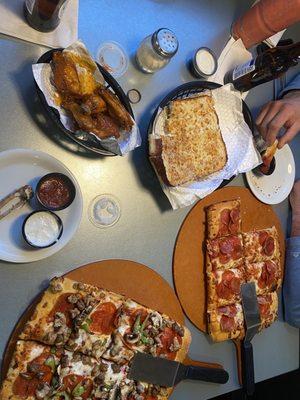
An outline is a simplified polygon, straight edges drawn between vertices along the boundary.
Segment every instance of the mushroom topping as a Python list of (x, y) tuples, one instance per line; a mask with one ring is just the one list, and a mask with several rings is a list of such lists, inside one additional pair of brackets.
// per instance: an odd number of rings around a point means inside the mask
[(55, 332), (50, 331), (48, 332), (44, 335), (43, 340), (47, 343), (51, 343), (51, 344), (55, 343), (55, 342), (57, 335)]
[(86, 290), (85, 285), (85, 284), (79, 282), (75, 282), (73, 285), (73, 287), (75, 290), (84, 291)]
[(180, 325), (175, 322), (174, 322), (172, 326), (172, 329), (181, 337), (185, 336), (184, 335), (184, 328), (180, 326)]
[(140, 394), (144, 393), (145, 389), (143, 385), (142, 384), (138, 382), (136, 386), (136, 390), (138, 394)]
[(91, 375), (94, 377), (98, 375), (101, 371), (100, 369), (100, 365), (96, 364), (93, 368), (91, 372)]
[(138, 333), (126, 333), (124, 336), (125, 341), (129, 344), (134, 344), (138, 343), (138, 342), (140, 339), (140, 334)]
[(76, 306), (77, 304), (77, 308), (81, 311), (83, 311), (85, 309), (85, 305), (83, 301), (84, 300), (79, 299), (81, 300), (78, 300)]
[(105, 372), (108, 370), (108, 365), (102, 362), (100, 364), (100, 371)]
[(36, 376), (36, 378), (40, 380), (41, 379), (42, 379), (45, 374), (43, 373), (45, 372), (39, 371), (41, 372), (37, 372), (35, 376)]
[(81, 361), (82, 357), (82, 354), (80, 353), (75, 352), (73, 355), (72, 361), (77, 362)]
[(171, 352), (175, 352), (179, 350), (181, 347), (181, 345), (180, 345), (178, 340), (176, 336), (175, 335), (173, 342), (170, 346), (169, 349)]
[(34, 374), (38, 372), (39, 370), (39, 365), (35, 363), (31, 363), (33, 364), (29, 364), (27, 367), (27, 371), (30, 373), (34, 373)]
[(160, 386), (156, 385), (155, 385), (151, 388), (151, 393), (153, 397), (157, 396), (160, 392)]
[(61, 366), (64, 368), (68, 366), (69, 362), (69, 357), (67, 355), (63, 355), (60, 361)]
[(111, 366), (113, 373), (119, 373), (121, 369), (121, 366), (117, 364), (113, 363)]
[(61, 292), (63, 290), (63, 286), (62, 285), (59, 281), (55, 279), (50, 282), (50, 288), (51, 292), (55, 294), (56, 293)]
[(103, 381), (104, 383), (105, 374), (104, 372), (100, 372), (94, 379), (94, 383), (97, 385), (102, 385)]
[(74, 308), (69, 311), (71, 318), (71, 319), (75, 319), (80, 313), (80, 311), (76, 308)]
[(50, 384), (44, 383), (40, 383), (37, 388), (37, 389), (35, 393), (37, 399), (44, 399), (49, 393), (51, 389), (49, 385)]
[(71, 294), (67, 299), (69, 303), (74, 304), (76, 304), (80, 298), (80, 296), (76, 294)]
[(161, 340), (158, 336), (154, 338), (154, 340), (158, 347), (163, 347)]
[(83, 365), (87, 365), (92, 366), (92, 362), (90, 358), (91, 357), (89, 357), (85, 355), (83, 355), (82, 358), (82, 363)]
[(27, 380), (31, 380), (32, 378), (32, 376), (31, 375), (27, 373), (21, 372), (19, 375), (23, 378)]

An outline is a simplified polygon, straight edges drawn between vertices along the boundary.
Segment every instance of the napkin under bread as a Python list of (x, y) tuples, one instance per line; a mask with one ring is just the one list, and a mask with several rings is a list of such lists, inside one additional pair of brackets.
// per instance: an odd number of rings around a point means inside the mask
[[(240, 94), (235, 91), (230, 83), (209, 93), (213, 98), (221, 132), (226, 147), (228, 159), (224, 168), (220, 171), (211, 175), (207, 178), (191, 183), (173, 187), (165, 185), (160, 179), (160, 182), (163, 190), (170, 202), (173, 209), (177, 209), (190, 205), (214, 191), (220, 185), (224, 179), (228, 179), (235, 175), (252, 169), (261, 163), (261, 158), (255, 147), (251, 130), (245, 121), (242, 111), (242, 100)], [(153, 131), (149, 138), (151, 142), (151, 135), (158, 137), (164, 128), (164, 113), (159, 110), (157, 117), (154, 123)]]

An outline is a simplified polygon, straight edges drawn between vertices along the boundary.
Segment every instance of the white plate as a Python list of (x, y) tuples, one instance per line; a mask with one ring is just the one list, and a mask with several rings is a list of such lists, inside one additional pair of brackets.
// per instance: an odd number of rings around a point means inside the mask
[(57, 212), (63, 222), (63, 233), (58, 242), (49, 248), (41, 249), (35, 249), (26, 244), (22, 235), (22, 224), (25, 218), (33, 209), (34, 201), (20, 209), (15, 211), (0, 221), (0, 259), (11, 262), (20, 263), (25, 263), (40, 260), (50, 256), (62, 249), (68, 243), (75, 233), (80, 223), (82, 212), (83, 204), (81, 191), (77, 181), (71, 172), (59, 161), (53, 157), (45, 153), (29, 149), (12, 149), (0, 153), (0, 199), (24, 185), (29, 184), (35, 189), (37, 182), (44, 175), (53, 172), (59, 172), (64, 174), (71, 178), (76, 188), (76, 196), (73, 202), (68, 208)]
[(246, 175), (247, 181), (253, 194), (261, 201), (267, 204), (277, 204), (283, 201), (289, 194), (293, 186), (295, 178), (295, 164), (292, 152), (289, 146), (285, 145), (282, 149), (278, 150), (275, 154), (276, 167), (273, 173), (267, 177), (266, 175), (258, 176), (252, 171), (247, 172)]

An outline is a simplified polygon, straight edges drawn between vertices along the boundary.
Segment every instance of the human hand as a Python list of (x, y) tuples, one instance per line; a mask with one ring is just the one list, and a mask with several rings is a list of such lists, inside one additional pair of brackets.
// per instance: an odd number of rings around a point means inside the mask
[(300, 90), (294, 90), (289, 92), (280, 100), (270, 102), (265, 105), (260, 112), (256, 120), (257, 128), (269, 146), (273, 144), (281, 128), (285, 128), (286, 130), (283, 136), (278, 141), (278, 148), (282, 148), (287, 143), (293, 139), (300, 130)]
[(289, 198), (292, 210), (292, 223), (291, 236), (300, 236), (300, 180), (299, 180), (294, 183), (294, 186)]

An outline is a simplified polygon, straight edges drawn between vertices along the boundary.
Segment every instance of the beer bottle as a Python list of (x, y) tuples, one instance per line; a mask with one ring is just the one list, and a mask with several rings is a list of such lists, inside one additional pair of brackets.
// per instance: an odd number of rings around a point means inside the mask
[(237, 66), (226, 74), (224, 78), (224, 83), (232, 83), (236, 89), (242, 92), (247, 91), (261, 84), (278, 78), (291, 67), (297, 65), (300, 55), (300, 42), (286, 46), (278, 46), (267, 50), (260, 54), (255, 58), (241, 65)]
[(48, 32), (52, 31), (59, 25), (67, 0), (25, 0), (24, 5), (24, 11), (25, 17), (30, 26), (39, 31), (44, 32)]

